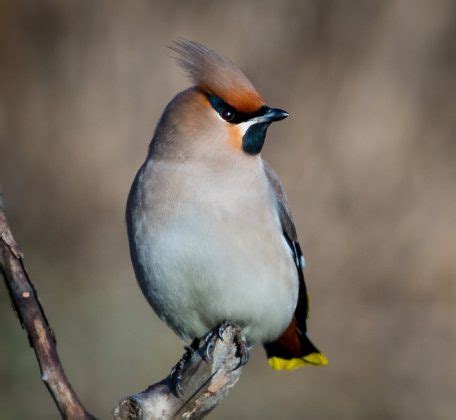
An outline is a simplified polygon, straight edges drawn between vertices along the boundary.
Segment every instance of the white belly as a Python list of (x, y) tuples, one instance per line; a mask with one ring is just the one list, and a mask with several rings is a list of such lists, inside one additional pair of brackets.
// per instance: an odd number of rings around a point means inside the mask
[[(249, 343), (272, 341), (284, 331), (291, 320), (296, 306), (298, 294), (298, 278), (289, 247), (283, 237), (273, 207), (262, 204), (262, 209), (256, 209), (255, 197), (249, 197), (249, 203), (242, 206), (242, 196), (230, 199), (237, 205), (222, 205), (227, 199), (225, 195), (215, 196), (210, 199), (203, 189), (191, 197), (169, 203), (167, 210), (163, 209), (163, 195), (158, 204), (136, 206), (131, 218), (130, 243), (137, 278), (144, 294), (158, 315), (179, 335), (184, 338), (200, 337), (218, 324), (226, 320), (242, 327)], [(139, 188), (152, 187), (139, 184)]]

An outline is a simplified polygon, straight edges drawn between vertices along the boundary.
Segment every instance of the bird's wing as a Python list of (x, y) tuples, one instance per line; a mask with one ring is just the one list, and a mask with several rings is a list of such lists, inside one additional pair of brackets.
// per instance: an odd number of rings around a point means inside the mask
[(305, 262), (298, 239), (296, 230), (286, 196), (284, 189), (277, 175), (267, 162), (263, 161), (265, 172), (276, 198), (277, 208), (283, 234), (291, 250), (299, 277), (299, 292), (297, 305), (293, 319), (288, 327), (276, 341), (264, 344), (268, 358), (269, 365), (274, 369), (281, 370), (292, 370), (298, 367), (309, 365), (324, 365), (328, 363), (326, 358), (313, 344), (306, 335), (307, 328), (306, 323), (308, 317), (309, 307), (309, 303), (303, 271)]
[(297, 310), (295, 314), (298, 322), (298, 326), (302, 329), (302, 333), (306, 332), (306, 320), (308, 316), (309, 306), (308, 298), (306, 288), (303, 271), (305, 262), (298, 239), (297, 233), (288, 202), (285, 191), (278, 176), (266, 161), (263, 160), (264, 169), (269, 182), (275, 194), (279, 216), (283, 234), (292, 252), (294, 260), (299, 276), (299, 294)]

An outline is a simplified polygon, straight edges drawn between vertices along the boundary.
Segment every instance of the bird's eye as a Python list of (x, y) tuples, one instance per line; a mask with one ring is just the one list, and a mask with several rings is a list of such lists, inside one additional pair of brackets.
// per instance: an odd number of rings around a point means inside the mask
[(223, 108), (220, 112), (221, 117), (226, 121), (229, 122), (233, 121), (235, 117), (235, 113), (233, 109), (231, 108), (225, 107), (227, 108)]

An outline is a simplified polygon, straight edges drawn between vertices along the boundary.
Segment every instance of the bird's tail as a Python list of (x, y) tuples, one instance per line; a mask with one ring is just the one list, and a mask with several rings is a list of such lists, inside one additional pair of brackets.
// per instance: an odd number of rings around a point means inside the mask
[(270, 367), (276, 370), (293, 370), (297, 368), (309, 365), (318, 366), (328, 365), (328, 360), (325, 355), (320, 352), (310, 340), (305, 333), (302, 333), (297, 327), (294, 319), (285, 332), (275, 341), (264, 345)]

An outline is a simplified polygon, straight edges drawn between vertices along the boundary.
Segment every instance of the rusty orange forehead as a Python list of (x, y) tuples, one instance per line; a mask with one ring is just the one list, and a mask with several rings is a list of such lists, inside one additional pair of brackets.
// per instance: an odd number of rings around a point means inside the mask
[(176, 42), (169, 48), (177, 54), (176, 58), (181, 67), (185, 70), (193, 82), (201, 89), (220, 98), (241, 112), (254, 112), (266, 103), (249, 80), (232, 62), (215, 51), (195, 42), (185, 40), (181, 40)]
[(209, 93), (221, 98), (225, 102), (235, 108), (236, 110), (247, 113), (251, 113), (259, 110), (266, 103), (256, 90), (248, 90), (234, 89), (223, 86), (211, 86), (204, 89)]

